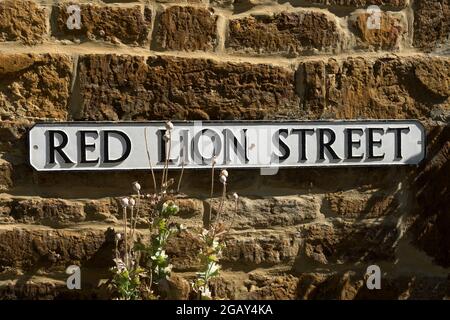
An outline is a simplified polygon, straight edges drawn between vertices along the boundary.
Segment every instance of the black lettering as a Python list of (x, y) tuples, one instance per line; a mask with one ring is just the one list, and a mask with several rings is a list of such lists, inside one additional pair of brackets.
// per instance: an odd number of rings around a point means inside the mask
[[(192, 143), (193, 157), (194, 163), (198, 164), (199, 162), (196, 161), (200, 160), (202, 164), (211, 163), (212, 159), (220, 153), (222, 148), (222, 143), (220, 137), (214, 130), (210, 129), (203, 129), (195, 134), (194, 138), (192, 139)], [(200, 138), (204, 135), (210, 138), (213, 144), (213, 152), (210, 158), (203, 157), (199, 148), (199, 144)]]
[(246, 163), (249, 161), (247, 153), (247, 139), (246, 135), (247, 129), (242, 129), (243, 135), (243, 141), (244, 145), (241, 144), (230, 129), (223, 129), (224, 141), (224, 157), (225, 163), (231, 162), (230, 153), (230, 146), (232, 141), (234, 151), (238, 156), (242, 162)]
[(307, 160), (306, 145), (306, 135), (308, 132), (313, 133), (314, 133), (314, 129), (292, 129), (291, 134), (298, 134), (299, 136), (299, 145), (301, 145), (301, 153), (300, 151), (298, 162), (304, 161)]
[(391, 131), (395, 132), (395, 157), (398, 159), (402, 159), (402, 144), (401, 135), (402, 131), (406, 131), (404, 132), (407, 133), (411, 130), (410, 129), (409, 127), (404, 127), (402, 128), (389, 128), (388, 127), (387, 132), (391, 132)]
[(86, 135), (89, 134), (93, 134), (95, 137), (95, 139), (98, 138), (98, 132), (94, 130), (91, 130), (87, 131), (81, 131), (79, 132), (80, 144), (79, 142), (80, 148), (80, 163), (98, 163), (99, 161), (99, 157), (95, 160), (87, 160), (87, 157), (86, 152), (88, 149), (95, 150), (95, 143), (93, 144), (87, 144), (86, 141)]
[[(103, 132), (103, 163), (116, 163), (120, 162), (124, 160), (130, 155), (131, 151), (131, 141), (129, 137), (124, 133), (120, 131), (114, 130), (106, 130), (104, 131)], [(116, 159), (110, 159), (109, 154), (109, 136), (112, 134), (118, 135), (122, 137), (124, 142), (125, 142), (124, 151), (121, 157), (120, 157)]]
[[(61, 157), (64, 161), (66, 163), (75, 163), (70, 160), (70, 159), (64, 152), (62, 149), (66, 146), (68, 142), (68, 138), (65, 132), (64, 132), (60, 130), (49, 130), (48, 132), (49, 144), (49, 164), (55, 164), (55, 153), (57, 152)], [(62, 142), (59, 146), (55, 146), (55, 134), (59, 134), (62, 138)]]
[(367, 140), (368, 150), (368, 159), (383, 159), (385, 155), (384, 153), (381, 155), (374, 155), (374, 146), (382, 147), (382, 141), (380, 140), (374, 140), (373, 134), (378, 131), (379, 133), (384, 134), (384, 129), (382, 128), (368, 128), (368, 136)]
[(349, 159), (362, 159), (364, 155), (365, 154), (359, 155), (353, 155), (353, 147), (360, 147), (361, 145), (361, 141), (360, 139), (356, 140), (358, 141), (352, 140), (352, 135), (354, 132), (359, 133), (363, 136), (363, 129), (357, 128), (348, 128), (344, 131), (346, 131), (346, 143), (347, 153), (346, 158)]
[(281, 162), (282, 162), (287, 159), (290, 155), (290, 149), (288, 145), (281, 139), (280, 140), (280, 136), (283, 136), (285, 139), (288, 135), (288, 129), (279, 129), (273, 137), (273, 143), (278, 147), (281, 152), (281, 156), (274, 154), (273, 155), (276, 161)]
[[(331, 145), (335, 142), (336, 138), (336, 136), (333, 130), (326, 128), (324, 129), (319, 129), (319, 160), (324, 160), (325, 158), (325, 148), (331, 155), (333, 160), (340, 160), (340, 159), (333, 149), (332, 150)], [(330, 137), (329, 141), (325, 144), (324, 139), (326, 133), (328, 133)]]

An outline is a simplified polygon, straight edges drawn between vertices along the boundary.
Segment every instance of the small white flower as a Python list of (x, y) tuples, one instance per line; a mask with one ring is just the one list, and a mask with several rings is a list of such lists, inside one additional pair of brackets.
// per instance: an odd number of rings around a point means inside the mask
[(221, 175), (219, 179), (219, 180), (222, 184), (226, 184), (227, 178), (225, 176)]
[(134, 207), (136, 203), (135, 199), (134, 198), (130, 198), (129, 203), (131, 207)]
[(211, 291), (210, 291), (208, 286), (204, 286), (199, 288), (201, 292), (202, 297), (208, 298), (211, 299), (212, 297)]
[(210, 267), (209, 269), (209, 273), (212, 274), (218, 271), (219, 269), (220, 271), (220, 266), (214, 262), (212, 262)]
[(115, 237), (117, 241), (121, 240), (122, 236), (120, 233), (116, 233)]
[(125, 197), (123, 198), (122, 198), (120, 202), (121, 202), (122, 207), (124, 208), (128, 207), (129, 203), (129, 199)]
[(133, 190), (137, 193), (139, 193), (141, 189), (141, 188), (140, 184), (136, 181), (132, 183)]
[(233, 197), (236, 201), (237, 200), (239, 199), (239, 195), (237, 193), (233, 193)]
[(165, 267), (163, 271), (167, 274), (172, 272), (173, 265), (171, 264), (170, 264), (166, 267)]
[(212, 247), (215, 251), (217, 249), (219, 245), (219, 241), (215, 240), (213, 240)]
[(165, 126), (166, 130), (170, 131), (173, 130), (174, 126), (171, 121), (167, 121), (169, 122), (166, 122)]
[(116, 267), (118, 272), (122, 272), (126, 270), (127, 269), (125, 263), (121, 260), (123, 259), (114, 259), (112, 260), (116, 263)]
[(227, 178), (228, 177), (228, 173), (227, 170), (223, 169), (224, 170), (221, 170), (220, 174), (221, 176), (225, 176)]

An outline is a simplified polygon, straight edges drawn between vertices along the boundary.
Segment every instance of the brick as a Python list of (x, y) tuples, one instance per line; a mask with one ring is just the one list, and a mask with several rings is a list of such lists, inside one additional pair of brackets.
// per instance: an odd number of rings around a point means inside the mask
[(217, 18), (212, 9), (189, 7), (173, 6), (168, 8), (160, 14), (158, 20), (159, 24), (155, 35), (156, 49), (161, 50), (170, 50), (193, 51), (199, 50), (204, 51), (209, 51), (213, 50), (217, 42), (216, 31), (216, 22)]
[(449, 44), (450, 28), (450, 0), (444, 0), (440, 1), (432, 0), (419, 0), (414, 2), (416, 6), (414, 18), (414, 36), (413, 45), (426, 51), (430, 51), (444, 44)]
[(239, 19), (230, 20), (230, 22), (226, 44), (226, 48), (239, 52), (255, 54), (279, 54), (287, 56), (294, 56), (305, 53), (311, 53), (315, 50), (320, 50), (324, 52), (337, 49), (341, 41), (341, 37), (336, 24), (327, 14), (315, 12), (297, 12), (293, 13), (283, 12), (272, 16), (252, 16)]
[(151, 57), (147, 59), (140, 57), (109, 55), (88, 55), (80, 58), (80, 89), (83, 107), (81, 119), (88, 120), (115, 120), (200, 119), (267, 119), (295, 117), (299, 112), (298, 105), (299, 101), (294, 89), (294, 73), (288, 69), (268, 65), (258, 64), (217, 62), (212, 60), (165, 57)]
[(101, 40), (115, 42), (119, 41), (125, 44), (136, 45), (144, 45), (147, 41), (147, 39), (151, 25), (151, 13), (149, 8), (145, 8), (145, 14), (141, 13), (141, 6), (125, 7), (102, 6), (90, 4), (79, 5), (81, 12), (81, 28), (72, 30), (68, 28), (67, 22), (70, 16), (66, 9), (72, 4), (60, 4), (54, 7), (54, 13), (56, 28), (54, 35), (60, 38), (73, 40), (78, 39), (83, 41), (94, 40)]
[(359, 118), (390, 119), (404, 119), (408, 118), (423, 119), (429, 118), (433, 108), (445, 102), (449, 96), (448, 88), (450, 59), (434, 57), (418, 57), (402, 57), (370, 58), (354, 57), (341, 60), (330, 59), (326, 61), (313, 61), (300, 64), (297, 76), (299, 93), (302, 98), (302, 108), (306, 113), (306, 117), (315, 119), (320, 118), (352, 119)]
[(52, 54), (45, 54), (41, 55), (33, 54), (0, 54), (0, 120), (10, 120), (21, 119), (22, 117), (39, 118), (49, 118), (63, 120), (67, 120), (67, 106), (70, 93), (70, 86), (72, 71), (72, 59), (68, 56)]
[(47, 32), (47, 17), (45, 9), (40, 7), (33, 1), (14, 0), (14, 1), (7, 0), (0, 3), (0, 42), (11, 41), (20, 41), (28, 45), (41, 43), (45, 37)]
[(351, 17), (351, 24), (358, 38), (358, 49), (390, 50), (399, 49), (400, 45), (400, 41), (406, 33), (407, 27), (407, 22), (403, 15), (399, 14), (383, 13), (380, 16), (380, 29), (374, 29), (368, 28), (368, 19), (370, 15), (363, 12), (359, 12)]

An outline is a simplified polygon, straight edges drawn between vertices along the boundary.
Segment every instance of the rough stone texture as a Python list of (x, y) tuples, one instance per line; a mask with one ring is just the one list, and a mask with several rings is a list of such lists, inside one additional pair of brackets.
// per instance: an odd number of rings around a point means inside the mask
[(246, 283), (247, 286), (249, 286), (249, 290), (248, 294), (245, 298), (252, 300), (287, 300), (296, 299), (297, 293), (297, 287), (298, 279), (292, 275), (278, 276), (268, 276), (264, 274), (254, 273), (249, 275), (249, 279)]
[(230, 7), (236, 9), (241, 9), (245, 10), (257, 5), (272, 5), (278, 3), (290, 3), (295, 6), (302, 6), (306, 2), (311, 4), (332, 6), (334, 5), (341, 6), (364, 7), (371, 5), (385, 6), (399, 8), (405, 7), (407, 0), (307, 0), (305, 1), (297, 0), (233, 0), (210, 0), (213, 5), (224, 7)]
[(261, 119), (295, 117), (299, 112), (298, 105), (299, 100), (295, 93), (293, 72), (287, 69), (265, 65), (226, 63), (209, 60), (165, 57), (150, 57), (146, 61), (141, 57), (106, 55), (90, 55), (80, 58), (80, 86), (83, 110), (79, 119), (88, 120), (135, 120), (178, 119)]
[[(337, 5), (349, 6), (362, 7), (366, 7), (370, 5), (386, 6), (393, 7), (405, 7), (408, 1), (409, 0), (306, 0), (307, 2), (316, 4)], [(297, 0), (278, 0), (282, 3), (291, 1), (295, 3)]]
[(429, 142), (427, 152), (429, 161), (421, 165), (417, 174), (412, 176), (414, 186), (419, 207), (419, 217), (412, 228), (416, 244), (428, 254), (434, 258), (435, 262), (448, 268), (450, 265), (450, 241), (448, 236), (448, 232), (450, 225), (449, 207), (450, 171), (450, 128), (448, 124), (442, 127), (436, 126), (431, 129), (427, 138)]
[(13, 184), (12, 177), (12, 167), (10, 163), (2, 159), (0, 159), (0, 191), (6, 191), (11, 188)]
[(222, 261), (226, 264), (231, 263), (235, 265), (241, 265), (254, 267), (259, 265), (264, 266), (268, 266), (283, 263), (289, 263), (293, 261), (297, 255), (298, 251), (298, 243), (295, 239), (295, 236), (286, 230), (283, 232), (271, 230), (269, 231), (265, 230), (256, 232), (248, 231), (232, 234), (229, 237), (226, 241), (226, 247)]
[(147, 42), (147, 38), (151, 27), (151, 13), (147, 7), (145, 16), (142, 14), (140, 6), (128, 7), (108, 7), (89, 4), (80, 5), (81, 13), (81, 28), (70, 30), (68, 27), (67, 22), (71, 14), (67, 13), (67, 9), (72, 3), (61, 4), (54, 7), (55, 27), (54, 33), (58, 38), (89, 40), (103, 40), (115, 43), (119, 41), (125, 44), (138, 45), (143, 45)]
[[(111, 262), (108, 257), (113, 258), (114, 242), (114, 237), (110, 237), (104, 230), (59, 230), (47, 228), (33, 228), (29, 225), (27, 228), (4, 225), (0, 225), (0, 265), (3, 267), (17, 267), (27, 270), (36, 270), (43, 268), (47, 270), (53, 267), (64, 266), (68, 264), (89, 265), (94, 263), (98, 266), (110, 266)], [(105, 236), (108, 241), (105, 241)]]
[[(269, 198), (254, 199), (250, 198), (242, 197), (238, 200), (236, 209), (236, 202), (230, 198), (225, 201), (222, 210), (222, 215), (225, 220), (230, 222), (233, 229), (241, 229), (254, 228), (258, 229), (282, 226), (290, 226), (314, 220), (318, 217), (320, 208), (320, 200), (312, 196), (299, 196), (293, 195), (291, 196), (284, 196)], [(217, 199), (213, 201), (213, 216), (216, 216), (221, 200)]]
[[(360, 262), (389, 261), (393, 261), (395, 254), (395, 248), (394, 244), (398, 236), (398, 231), (395, 225), (390, 224), (341, 222), (336, 221), (333, 225), (327, 224), (317, 223), (306, 225), (300, 227), (298, 236), (302, 241), (299, 251), (298, 261), (304, 261), (305, 259), (311, 263), (318, 265), (336, 264)], [(293, 269), (297, 269), (296, 265)]]
[(397, 213), (399, 209), (399, 201), (394, 195), (379, 191), (371, 193), (362, 193), (349, 191), (351, 192), (342, 192), (330, 194), (326, 197), (326, 203), (322, 209), (330, 212), (330, 214), (340, 216), (344, 218), (355, 218), (366, 219), (377, 218)]
[(157, 49), (193, 51), (200, 50), (210, 50), (214, 49), (217, 40), (216, 33), (216, 22), (217, 18), (214, 14), (213, 10), (201, 8), (190, 7), (172, 6), (159, 15), (159, 25), (155, 39)]
[(83, 204), (74, 202), (69, 202), (56, 199), (31, 199), (27, 200), (21, 200), (12, 202), (11, 216), (17, 221), (21, 223), (34, 223), (51, 226), (62, 226), (73, 223), (84, 221), (86, 217)]
[(48, 118), (62, 120), (66, 120), (68, 112), (67, 107), (72, 70), (72, 61), (68, 56), (47, 54), (43, 55), (23, 54), (0, 54), (0, 120), (10, 120), (19, 119), (24, 117), (37, 118)]
[(435, 48), (446, 43), (449, 44), (450, 30), (450, 2), (447, 0), (438, 1), (432, 0), (419, 0), (415, 2), (414, 29), (414, 46), (422, 49), (426, 51), (431, 51)]
[(45, 9), (40, 7), (33, 1), (10, 0), (0, 2), (0, 42), (11, 41), (20, 41), (28, 45), (41, 43), (45, 37), (47, 32), (47, 18)]
[(323, 13), (315, 12), (299, 12), (295, 13), (283, 12), (272, 16), (252, 16), (239, 19), (230, 20), (226, 46), (231, 50), (243, 53), (260, 54), (279, 54), (289, 56), (294, 56), (305, 53), (312, 53), (316, 50), (320, 50), (324, 52), (336, 49), (340, 46), (341, 36), (336, 24), (329, 16)]
[(371, 15), (361, 12), (352, 16), (351, 19), (352, 26), (355, 30), (355, 32), (359, 39), (358, 47), (366, 49), (385, 50), (390, 50), (399, 49), (400, 41), (407, 30), (407, 23), (402, 15), (389, 14), (383, 12), (380, 17), (380, 29), (372, 29), (368, 28), (368, 19)]
[(253, 7), (251, 6), (260, 5), (272, 5), (277, 3), (277, 1), (275, 0), (210, 0), (211, 4), (215, 6), (222, 7), (227, 7), (237, 9), (242, 9), (240, 8), (247, 9)]
[(380, 299), (385, 300), (410, 299), (414, 300), (421, 299), (443, 299), (448, 298), (450, 294), (447, 277), (437, 277), (422, 275), (416, 275), (400, 276), (390, 275), (383, 277), (381, 290), (368, 290), (365, 284), (363, 272), (358, 271), (356, 272), (338, 272), (330, 274), (322, 273), (304, 273), (299, 276), (298, 281), (297, 295), (299, 299), (327, 300), (332, 299), (348, 300), (352, 299), (363, 300), (373, 300)]
[(444, 103), (449, 97), (448, 91), (450, 59), (446, 58), (424, 57), (399, 58), (393, 57), (370, 59), (358, 57), (341, 60), (330, 59), (325, 62), (306, 62), (300, 64), (297, 75), (299, 94), (302, 98), (302, 108), (310, 118), (327, 118), (348, 119), (363, 118), (386, 119), (423, 119), (429, 117), (433, 107)]
[[(28, 164), (28, 129), (37, 121), (59, 120), (274, 119), (419, 119), (426, 128), (427, 158), (418, 166), (283, 169), (273, 176), (262, 176), (259, 170), (229, 169), (227, 196), (221, 216), (227, 229), (221, 276), (210, 283), (214, 296), (227, 299), (450, 299), (449, 184), (450, 61), (448, 55), (448, 1), (362, 0), (194, 0), (122, 1), (104, 0), (91, 5), (82, 0), (83, 29), (73, 33), (65, 29), (67, 2), (0, 2), (0, 192), (0, 299), (93, 299), (112, 298), (101, 279), (109, 279), (115, 245), (113, 229), (122, 232), (122, 212), (117, 199), (132, 195), (131, 182), (140, 181), (143, 194), (154, 193), (150, 172), (34, 172)], [(185, 170), (179, 195), (168, 194), (181, 208), (172, 221), (183, 224), (188, 230), (170, 239), (166, 250), (175, 271), (159, 288), (162, 299), (195, 299), (190, 283), (200, 269), (198, 235), (209, 222), (211, 170)], [(139, 203), (138, 239), (149, 241), (148, 228), (157, 206), (146, 196)], [(364, 281), (365, 268), (373, 263), (382, 266), (382, 290), (367, 290)], [(365, 8), (372, 4), (383, 6), (382, 30), (367, 30)], [(65, 269), (70, 263), (82, 266), (82, 290), (67, 290)], [(216, 181), (211, 218), (217, 215), (221, 185)], [(239, 193), (237, 215), (232, 193)], [(433, 51), (431, 56), (414, 50)], [(179, 171), (168, 173), (177, 180)], [(47, 37), (48, 27), (54, 37)]]

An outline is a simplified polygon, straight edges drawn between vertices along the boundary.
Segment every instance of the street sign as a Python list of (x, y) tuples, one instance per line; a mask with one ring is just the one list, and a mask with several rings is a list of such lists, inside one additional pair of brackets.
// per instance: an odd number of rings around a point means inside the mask
[(164, 122), (92, 122), (38, 123), (29, 132), (30, 162), (37, 171), (71, 170), (123, 170), (146, 169), (162, 169), (167, 162), (170, 168), (201, 168), (210, 167), (213, 159), (217, 168), (317, 167), (322, 166), (360, 166), (411, 165), (418, 164), (425, 156), (425, 129), (418, 121), (410, 120), (368, 121), (196, 121), (174, 122), (174, 129), (167, 131)]

